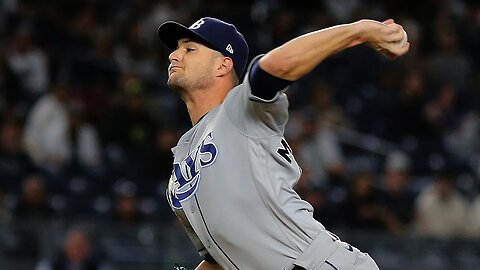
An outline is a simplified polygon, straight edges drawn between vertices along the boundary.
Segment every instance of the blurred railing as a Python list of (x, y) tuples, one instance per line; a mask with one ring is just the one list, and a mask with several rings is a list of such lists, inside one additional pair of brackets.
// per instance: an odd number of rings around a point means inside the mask
[(390, 235), (392, 234), (365, 232), (360, 231), (354, 232), (353, 231), (341, 233), (343, 240), (348, 241), (362, 250), (369, 253), (376, 261), (381, 270), (398, 270), (402, 269), (429, 270), (449, 270), (472, 269), (479, 269), (480, 263), (480, 241), (477, 239), (456, 239), (446, 240), (423, 238), (413, 235), (398, 237)]
[[(107, 259), (110, 263), (111, 269), (128, 270), (172, 269), (173, 264), (178, 262), (192, 270), (198, 262), (199, 258), (184, 231), (178, 224), (161, 224), (125, 225), (99, 223), (92, 221), (87, 221), (80, 224), (90, 232), (94, 253)], [(480, 241), (463, 239), (449, 240), (439, 240), (420, 238), (411, 236), (397, 237), (388, 234), (357, 231), (338, 231), (341, 238), (368, 253), (376, 260), (382, 270), (398, 270), (403, 269), (438, 270), (479, 269), (480, 261)], [(19, 270), (34, 269), (39, 260), (53, 257), (61, 247), (64, 235), (67, 230), (72, 224), (54, 221), (50, 222), (6, 223), (0, 224), (0, 269)]]

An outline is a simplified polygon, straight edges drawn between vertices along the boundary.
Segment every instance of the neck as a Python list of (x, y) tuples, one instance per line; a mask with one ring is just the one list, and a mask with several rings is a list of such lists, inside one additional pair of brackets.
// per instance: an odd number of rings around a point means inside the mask
[(218, 87), (216, 88), (203, 89), (199, 91), (193, 91), (189, 93), (182, 95), (182, 97), (187, 107), (188, 112), (193, 126), (201, 119), (201, 117), (223, 102), (230, 89), (231, 88), (224, 88)]

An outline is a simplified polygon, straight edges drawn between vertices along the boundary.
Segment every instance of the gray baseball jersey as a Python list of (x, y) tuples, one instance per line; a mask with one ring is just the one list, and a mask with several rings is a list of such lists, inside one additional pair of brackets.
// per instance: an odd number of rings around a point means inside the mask
[[(244, 82), (230, 91), (223, 103), (206, 114), (200, 121), (181, 137), (176, 147), (172, 149), (174, 156), (174, 168), (167, 192), (167, 197), (172, 208), (183, 223), (188, 234), (201, 255), (209, 254), (225, 269), (260, 270), (271, 270), (292, 269), (294, 263), (307, 269), (319, 269), (327, 261), (339, 269), (354, 269), (352, 268), (341, 268), (337, 265), (348, 263), (353, 266), (356, 260), (365, 255), (349, 245), (338, 240), (336, 236), (326, 231), (323, 225), (314, 219), (312, 206), (297, 195), (293, 188), (301, 175), (301, 171), (283, 135), (288, 116), (288, 105), (287, 96), (281, 91), (271, 100), (263, 100), (253, 95), (248, 81), (250, 66), (245, 77)], [(336, 255), (338, 262), (329, 262), (327, 258), (333, 260)]]

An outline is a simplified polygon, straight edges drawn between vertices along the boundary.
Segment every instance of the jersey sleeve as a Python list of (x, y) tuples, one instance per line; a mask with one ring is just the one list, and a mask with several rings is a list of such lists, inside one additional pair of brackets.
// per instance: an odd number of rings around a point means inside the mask
[(250, 84), (251, 88), (251, 92), (250, 99), (259, 101), (260, 102), (268, 102), (275, 98), (278, 92), (282, 91), (293, 82), (275, 76), (270, 74), (262, 69), (259, 64), (259, 58), (257, 57), (252, 63), (249, 72), (249, 76), (248, 80)]
[[(288, 88), (288, 85), (281, 89), (275, 92), (273, 98), (266, 99), (257, 94), (262, 92), (258, 89), (254, 95), (252, 92), (252, 87), (250, 81), (250, 73), (253, 66), (261, 56), (261, 55), (252, 60), (247, 70), (246, 74), (242, 83), (230, 91), (224, 102), (224, 109), (233, 123), (247, 136), (262, 137), (270, 136), (273, 134), (283, 133), (288, 119), (288, 100), (285, 92)], [(272, 93), (272, 91), (265, 91), (262, 93)], [(265, 83), (262, 83), (261, 86), (265, 87)]]

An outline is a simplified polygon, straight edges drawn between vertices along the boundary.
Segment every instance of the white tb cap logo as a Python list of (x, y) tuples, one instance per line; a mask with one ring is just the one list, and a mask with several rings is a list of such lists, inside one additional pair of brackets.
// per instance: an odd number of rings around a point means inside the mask
[(206, 22), (202, 19), (199, 19), (199, 20), (192, 24), (189, 28), (190, 29), (198, 29)]

